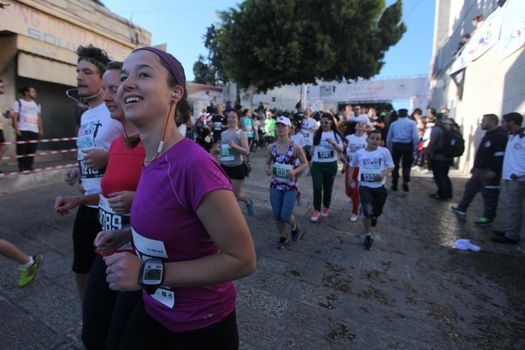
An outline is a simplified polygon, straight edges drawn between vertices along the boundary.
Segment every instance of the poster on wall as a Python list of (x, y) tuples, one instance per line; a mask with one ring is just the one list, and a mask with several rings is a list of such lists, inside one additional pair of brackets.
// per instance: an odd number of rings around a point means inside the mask
[(467, 44), (461, 55), (464, 56), (464, 61), (467, 62), (473, 61), (479, 58), (497, 43), (500, 37), (502, 9), (498, 8), (482, 23), (481, 27), (475, 30), (472, 37)]
[(501, 32), (500, 36), (501, 46), (500, 58), (503, 60), (517, 50), (525, 45), (525, 1), (521, 0), (507, 0), (503, 8)]

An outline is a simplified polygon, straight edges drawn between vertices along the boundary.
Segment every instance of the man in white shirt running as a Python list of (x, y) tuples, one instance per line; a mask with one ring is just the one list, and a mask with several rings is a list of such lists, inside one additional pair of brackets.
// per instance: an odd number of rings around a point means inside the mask
[[(85, 195), (89, 195), (101, 193), (101, 181), (107, 164), (109, 147), (114, 138), (122, 134), (122, 128), (119, 122), (111, 118), (108, 110), (103, 100), (102, 87), (102, 76), (109, 61), (106, 53), (101, 49), (91, 46), (84, 47), (80, 46), (77, 51), (78, 56), (77, 73), (77, 80), (78, 94), (82, 102), (88, 105), (89, 109), (82, 114), (77, 140), (79, 168), (72, 169), (65, 175), (65, 181), (71, 185), (77, 184), (80, 178), (81, 185)], [(73, 230), (73, 245), (74, 251), (73, 270), (76, 274), (76, 280), (80, 298), (83, 303), (85, 289), (95, 254), (93, 243), (96, 236), (101, 229), (98, 217), (98, 206), (82, 205), (78, 207)], [(76, 203), (68, 201), (68, 196), (58, 196), (55, 202), (55, 208), (70, 209), (76, 208)], [(57, 212), (62, 215), (66, 215), (68, 210)]]

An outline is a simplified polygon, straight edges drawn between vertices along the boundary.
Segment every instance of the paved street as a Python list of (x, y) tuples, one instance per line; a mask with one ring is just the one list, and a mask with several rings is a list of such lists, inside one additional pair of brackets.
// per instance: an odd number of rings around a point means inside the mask
[[(375, 245), (370, 252), (362, 248), (362, 224), (349, 221), (350, 204), (344, 193), (342, 174), (337, 175), (334, 200), (329, 217), (314, 225), (307, 221), (311, 212), (311, 177), (302, 177), (299, 184), (303, 193), (302, 206), (295, 209), (305, 234), (302, 240), (281, 251), (274, 248), (277, 237), (267, 196), (268, 180), (263, 174), (263, 152), (258, 152), (252, 161), (253, 172), (246, 184), (246, 191), (255, 198), (256, 214), (248, 219), (257, 249), (257, 271), (249, 277), (237, 282), (238, 292), (237, 313), (242, 349), (513, 349), (525, 349), (525, 257), (522, 247), (497, 245), (490, 242), (490, 231), (481, 230), (474, 225), (481, 211), (481, 200), (477, 198), (466, 221), (459, 221), (449, 210), (451, 203), (437, 202), (427, 198), (435, 189), (430, 177), (416, 177), (411, 184), (411, 193), (389, 193), (384, 215), (379, 220)], [(22, 289), (17, 287), (16, 263), (0, 257), (0, 349), (80, 349), (80, 308), (73, 276), (70, 270), (72, 258), (71, 230), (74, 215), (61, 219), (51, 211), (55, 195), (73, 191), (66, 184), (52, 184), (17, 193), (0, 195), (0, 237), (8, 239), (30, 254), (43, 254), (45, 263), (33, 283)], [(457, 238), (468, 238), (482, 247), (479, 253), (459, 251), (452, 247)], [(455, 178), (455, 200), (461, 195), (465, 179)]]

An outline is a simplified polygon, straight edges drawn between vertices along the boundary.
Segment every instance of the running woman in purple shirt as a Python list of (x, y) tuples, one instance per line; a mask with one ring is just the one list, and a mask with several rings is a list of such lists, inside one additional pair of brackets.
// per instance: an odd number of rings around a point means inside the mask
[(175, 116), (185, 111), (187, 94), (184, 70), (179, 61), (169, 54), (156, 48), (146, 47), (134, 51), (126, 58), (121, 73), (121, 84), (117, 93), (123, 107), (126, 118), (137, 127), (146, 150), (146, 160), (131, 209), (131, 228), (118, 231), (97, 238), (94, 245), (116, 247), (132, 238), (137, 255), (126, 253), (117, 253), (105, 258), (107, 281), (112, 290), (129, 291), (142, 289), (143, 299), (138, 304), (129, 320), (119, 349), (140, 348), (169, 349), (178, 348), (238, 349), (238, 338), (235, 311), (236, 291), (231, 281), (248, 275), (255, 270), (255, 251), (249, 229), (233, 193), (228, 178), (217, 162), (205, 150), (179, 133), (175, 121)]

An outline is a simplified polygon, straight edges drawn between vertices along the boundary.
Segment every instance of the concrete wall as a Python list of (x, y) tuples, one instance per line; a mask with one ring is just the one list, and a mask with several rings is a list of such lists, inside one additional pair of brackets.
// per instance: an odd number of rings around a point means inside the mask
[[(438, 109), (445, 106), (451, 110), (451, 114), (462, 128), (467, 145), (465, 153), (458, 161), (459, 169), (466, 174), (473, 165), (475, 151), (484, 133), (478, 126), (484, 113), (495, 113), (500, 117), (506, 113), (515, 111), (525, 115), (525, 48), (520, 49), (501, 61), (499, 54), (501, 47), (499, 42), (481, 57), (466, 66), (462, 99), (459, 98), (456, 85), (446, 71), (454, 60), (454, 53), (458, 41), (462, 34), (472, 30), (471, 18), (482, 13), (487, 18), (497, 6), (495, 0), (485, 0), (469, 1), (454, 1), (453, 7), (447, 7), (447, 12), (443, 14), (453, 21), (447, 25), (449, 29), (449, 36), (436, 46), (434, 54), (442, 59), (436, 61), (430, 83), (430, 106)], [(443, 31), (441, 27), (435, 34), (435, 38), (442, 36)], [(438, 3), (437, 9), (442, 8)]]

